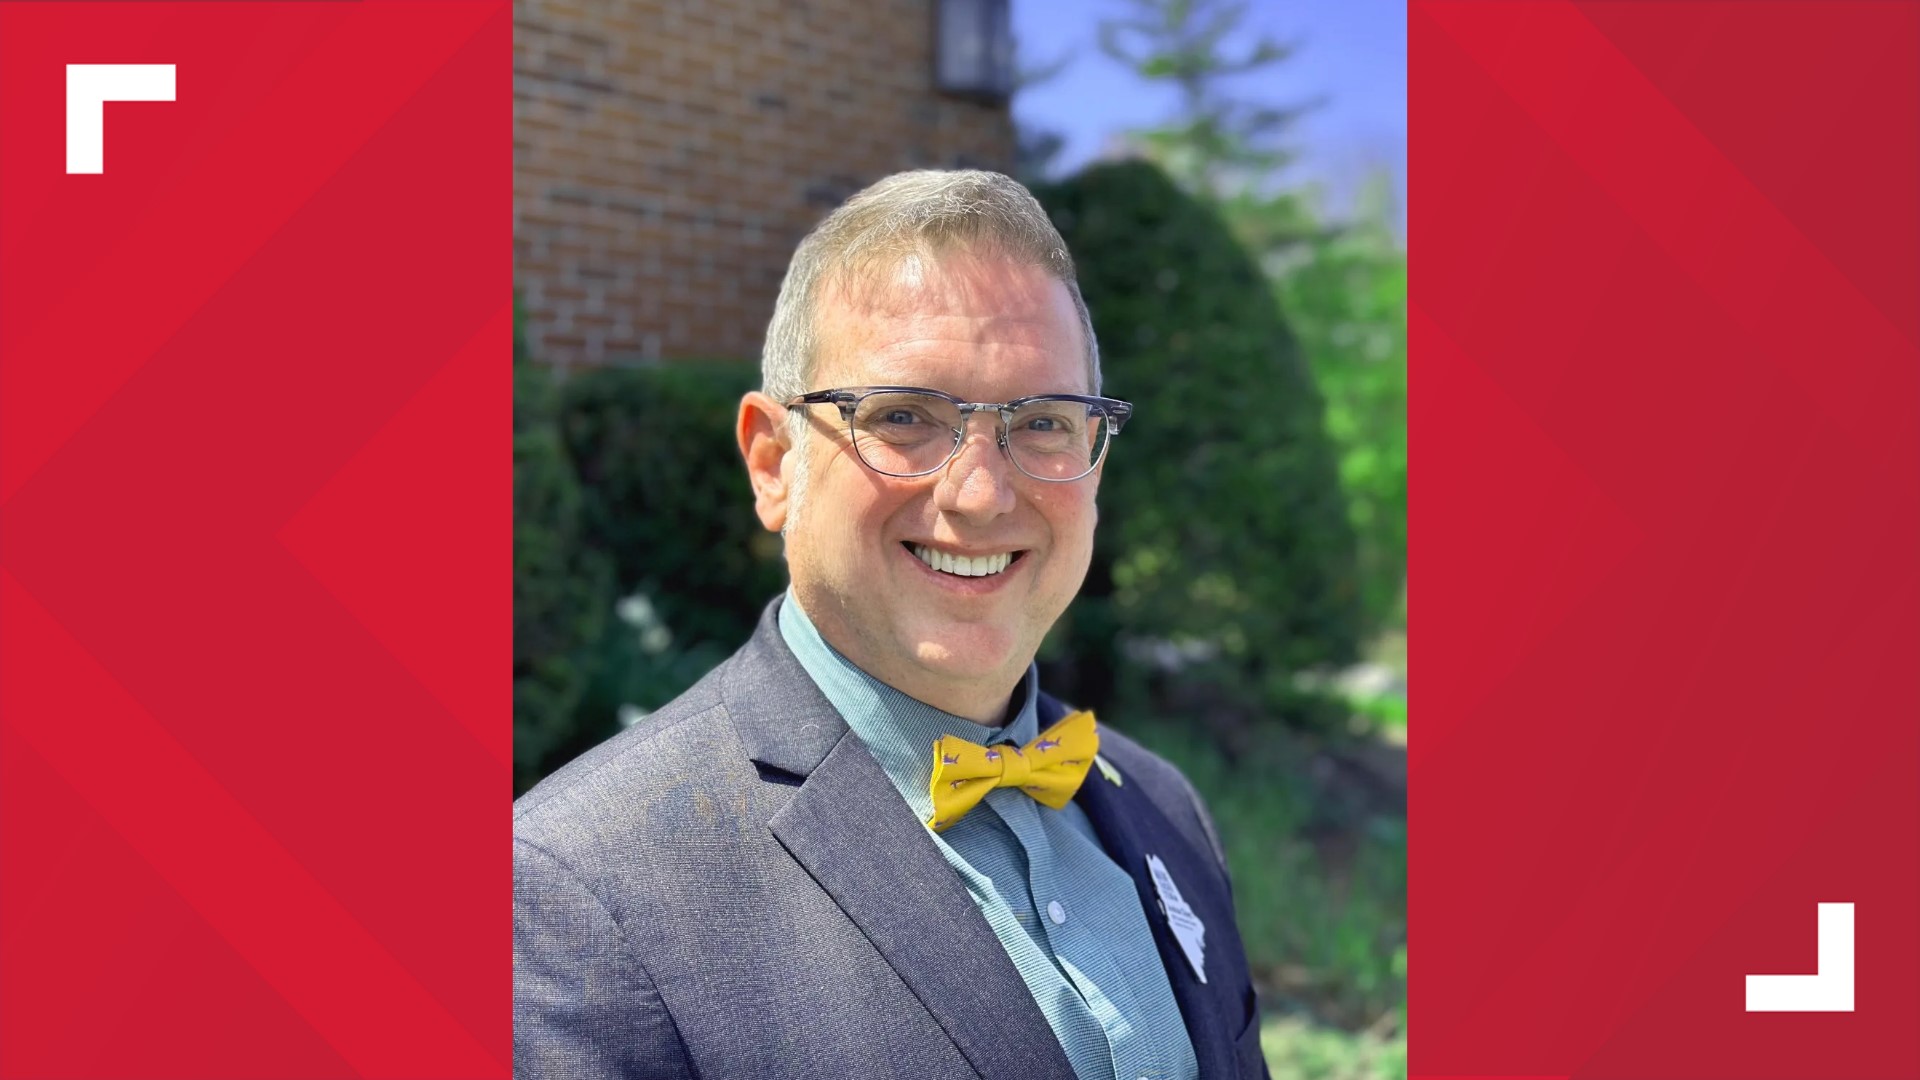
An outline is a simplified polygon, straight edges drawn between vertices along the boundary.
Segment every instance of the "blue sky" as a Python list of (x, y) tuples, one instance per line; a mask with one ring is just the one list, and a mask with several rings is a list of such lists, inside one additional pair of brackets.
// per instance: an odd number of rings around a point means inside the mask
[[(1299, 122), (1288, 139), (1299, 158), (1282, 178), (1294, 184), (1318, 183), (1326, 191), (1328, 211), (1339, 215), (1350, 205), (1353, 192), (1370, 173), (1390, 169), (1402, 218), (1406, 202), (1406, 21), (1404, 0), (1251, 0), (1244, 26), (1249, 38), (1260, 32), (1299, 47), (1292, 58), (1240, 83), (1246, 97), (1284, 104), (1324, 97), (1326, 103)], [(1075, 58), (1058, 78), (1022, 92), (1013, 102), (1018, 121), (1062, 133), (1068, 140), (1058, 164), (1069, 170), (1099, 155), (1113, 133), (1158, 123), (1176, 111), (1178, 95), (1169, 87), (1145, 83), (1099, 51), (1096, 27), (1102, 19), (1124, 17), (1133, 9), (1125, 0), (1012, 0), (1014, 30), (1023, 66), (1036, 66), (1070, 52)]]

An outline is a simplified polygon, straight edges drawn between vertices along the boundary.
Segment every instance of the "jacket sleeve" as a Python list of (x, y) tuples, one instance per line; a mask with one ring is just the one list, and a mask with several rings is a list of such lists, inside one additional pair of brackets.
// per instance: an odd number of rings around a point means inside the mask
[(572, 871), (535, 844), (515, 838), (513, 868), (513, 1070), (517, 1080), (641, 1080), (692, 1080), (692, 1073), (678, 1029), (647, 972), (602, 902)]

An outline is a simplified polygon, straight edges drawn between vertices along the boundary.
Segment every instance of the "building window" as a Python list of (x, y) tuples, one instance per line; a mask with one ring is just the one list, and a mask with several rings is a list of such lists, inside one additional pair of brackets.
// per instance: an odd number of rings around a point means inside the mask
[(938, 29), (936, 47), (936, 85), (938, 90), (996, 101), (1006, 100), (1013, 92), (1013, 58), (1009, 0), (938, 0)]

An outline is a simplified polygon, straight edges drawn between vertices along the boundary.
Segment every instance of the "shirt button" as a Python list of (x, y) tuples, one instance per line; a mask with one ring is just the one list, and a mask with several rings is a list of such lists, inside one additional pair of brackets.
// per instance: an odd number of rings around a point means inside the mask
[(1067, 919), (1067, 913), (1064, 907), (1058, 900), (1050, 902), (1048, 906), (1048, 915), (1055, 925), (1064, 924)]

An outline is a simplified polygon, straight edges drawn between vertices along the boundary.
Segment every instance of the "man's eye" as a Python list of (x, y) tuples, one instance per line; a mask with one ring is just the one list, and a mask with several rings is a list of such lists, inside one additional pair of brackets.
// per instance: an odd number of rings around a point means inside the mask
[(1077, 430), (1078, 426), (1071, 417), (1059, 415), (1040, 415), (1026, 420), (1023, 425), (1024, 429), (1035, 434), (1069, 434)]
[(899, 426), (907, 426), (917, 423), (919, 419), (915, 413), (906, 409), (894, 409), (883, 413), (881, 419), (883, 423)]

